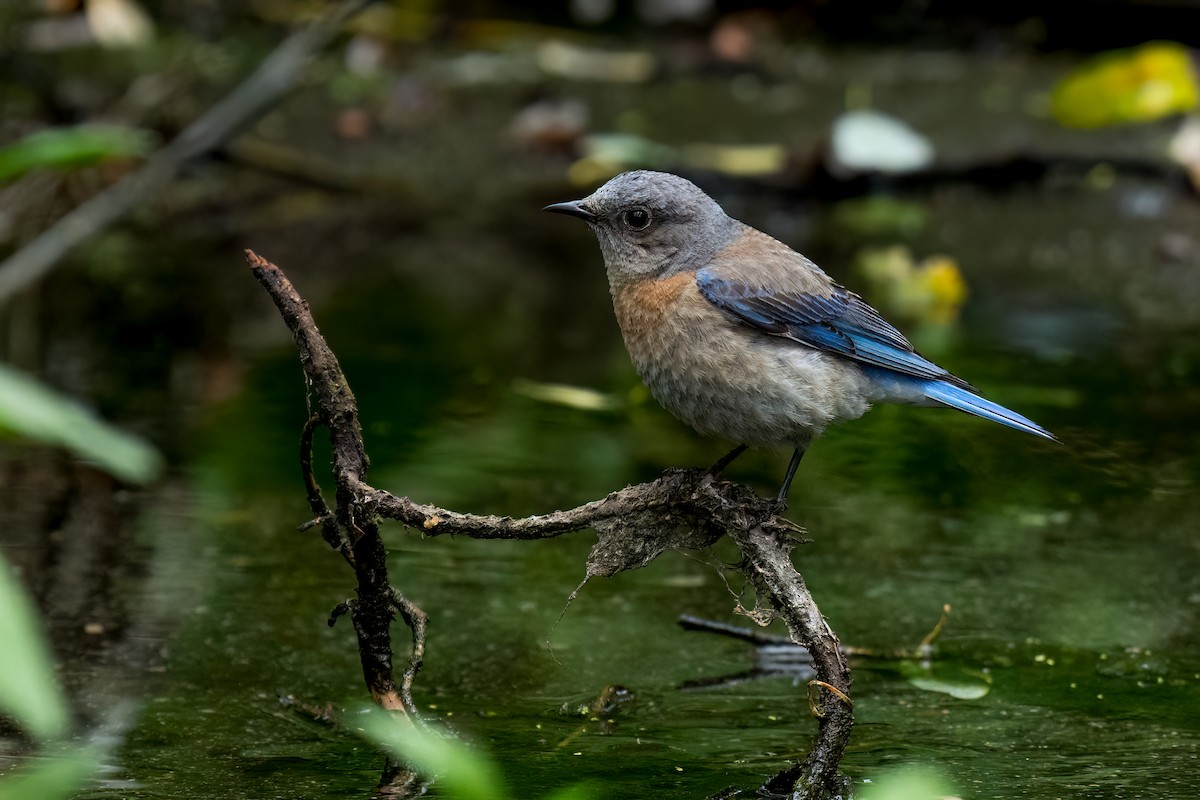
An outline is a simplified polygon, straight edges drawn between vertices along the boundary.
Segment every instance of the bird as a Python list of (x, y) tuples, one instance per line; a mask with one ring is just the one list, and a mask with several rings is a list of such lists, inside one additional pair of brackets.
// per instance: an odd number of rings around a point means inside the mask
[(918, 354), (907, 338), (861, 297), (837, 283), (811, 260), (774, 238), (729, 216), (715, 200), (686, 178), (664, 172), (637, 170), (620, 174), (583, 199), (547, 205), (545, 211), (581, 218), (596, 235), (605, 265), (616, 317), (633, 365), (657, 401), (674, 416), (702, 434), (738, 443), (709, 470), (716, 477), (750, 446), (792, 449), (792, 457), (773, 505), (782, 513), (797, 469), (808, 447), (830, 425), (859, 418), (876, 402), (952, 408), (1055, 442), (1054, 434), (1020, 414), (984, 398), (972, 385)]

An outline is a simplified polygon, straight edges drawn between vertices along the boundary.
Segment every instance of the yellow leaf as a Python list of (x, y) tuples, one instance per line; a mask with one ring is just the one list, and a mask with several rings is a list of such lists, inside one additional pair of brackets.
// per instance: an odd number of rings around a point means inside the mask
[(752, 177), (776, 174), (786, 166), (787, 156), (786, 148), (778, 144), (736, 145), (694, 144), (684, 148), (684, 161), (693, 166), (740, 177)]
[(929, 297), (929, 304), (925, 314), (928, 320), (945, 324), (954, 321), (967, 295), (967, 287), (957, 263), (945, 254), (928, 257), (917, 270), (922, 277)]
[(1089, 128), (1150, 121), (1197, 108), (1200, 99), (1190, 53), (1187, 48), (1173, 42), (1151, 42), (1132, 49), (1106, 53), (1086, 62), (1066, 76), (1054, 90), (1051, 108), (1054, 118), (1068, 127)]
[(908, 247), (901, 245), (882, 248), (867, 248), (859, 252), (858, 259), (860, 269), (873, 286), (872, 295), (878, 298), (880, 305), (890, 312), (913, 321), (946, 324), (955, 322), (968, 293), (966, 283), (957, 262), (948, 255), (932, 255), (917, 263)]

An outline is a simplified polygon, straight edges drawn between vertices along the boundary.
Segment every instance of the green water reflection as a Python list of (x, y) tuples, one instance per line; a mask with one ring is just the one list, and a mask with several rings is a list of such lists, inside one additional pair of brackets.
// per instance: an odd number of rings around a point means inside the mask
[[(856, 780), (870, 779), (890, 764), (933, 764), (968, 797), (1192, 797), (1200, 794), (1200, 653), (1196, 646), (1200, 583), (1196, 543), (1195, 346), (1136, 319), (1117, 293), (1077, 292), (1081, 272), (1114, 268), (1062, 258), (1058, 271), (1020, 270), (1030, 259), (999, 258), (995, 218), (1022, 218), (1035, 198), (1019, 193), (1001, 198), (970, 193), (958, 204), (927, 201), (960, 244), (957, 253), (975, 293), (962, 328), (938, 358), (1063, 436), (1060, 448), (960, 415), (891, 407), (831, 433), (812, 450), (793, 494), (792, 517), (808, 526), (814, 541), (795, 556), (830, 623), (848, 643), (880, 650), (914, 647), (947, 603), (954, 609), (939, 643), (937, 667), (980, 677), (991, 690), (976, 699), (960, 699), (913, 684), (910, 665), (865, 659), (855, 672), (857, 726), (845, 767)], [(580, 577), (590, 534), (533, 544), (428, 539), (397, 528), (389, 531), (394, 582), (431, 614), (429, 654), (415, 691), (420, 704), (496, 754), (519, 797), (586, 779), (608, 797), (701, 796), (731, 784), (749, 787), (803, 752), (814, 729), (802, 686), (786, 676), (709, 690), (679, 691), (680, 683), (749, 669), (753, 656), (744, 645), (678, 629), (679, 612), (728, 620), (742, 584), (719, 566), (733, 555), (723, 544), (710, 553), (668, 555), (642, 571), (591, 583), (556, 623)], [(481, 512), (527, 513), (575, 504), (672, 466), (710, 462), (722, 446), (696, 438), (647, 401), (620, 350), (592, 245), (580, 235), (556, 261), (530, 265), (563, 289), (457, 302), (414, 281), (416, 262), (354, 280), (315, 310), (361, 401), (374, 483), (424, 500)], [(306, 514), (293, 460), (304, 395), (293, 354), (284, 343), (258, 355), (241, 394), (212, 413), (192, 445), (192, 474), (208, 546), (192, 568), (210, 575), (204, 602), (187, 616), (107, 785), (89, 797), (361, 797), (374, 780), (381, 759), (351, 734), (305, 720), (277, 704), (277, 694), (352, 707), (364, 700), (350, 627), (325, 628), (328, 610), (352, 590), (346, 568), (314, 535), (294, 532)], [(616, 410), (593, 412), (548, 405), (513, 391), (513, 379), (569, 381), (611, 394)], [(605, 726), (565, 713), (615, 683), (636, 696)], [(785, 456), (760, 453), (746, 457), (729, 475), (771, 491)], [(1067, 228), (1097, 213), (1101, 200), (1058, 215)], [(1045, 300), (1071, 296), (1067, 311)]]

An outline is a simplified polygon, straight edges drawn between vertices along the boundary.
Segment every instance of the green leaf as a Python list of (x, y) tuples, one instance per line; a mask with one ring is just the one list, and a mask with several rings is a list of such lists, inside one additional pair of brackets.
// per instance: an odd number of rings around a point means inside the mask
[(57, 393), (9, 366), (0, 363), (0, 435), (8, 433), (35, 441), (66, 448), (80, 457), (91, 461), (120, 479), (135, 483), (144, 483), (153, 479), (162, 469), (162, 460), (156, 450), (142, 439), (108, 424), (71, 399)]
[(861, 800), (941, 800), (953, 796), (953, 791), (941, 777), (928, 769), (917, 767), (904, 767), (886, 774), (877, 780), (865, 785), (860, 793), (855, 793)]
[(949, 663), (936, 663), (926, 666), (911, 661), (901, 662), (900, 670), (908, 682), (916, 688), (926, 691), (935, 692), (966, 700), (980, 699), (990, 692), (992, 684), (991, 676), (976, 669), (959, 666)]
[(514, 392), (537, 401), (583, 411), (610, 411), (620, 407), (621, 401), (612, 395), (599, 392), (590, 388), (554, 383), (536, 382), (518, 378), (513, 381), (512, 387)]
[(32, 134), (13, 144), (0, 149), (0, 183), (11, 181), (32, 170), (42, 168), (75, 169), (110, 160), (145, 156), (153, 147), (153, 135), (146, 131), (116, 126), (84, 125), (72, 128), (43, 130)]
[(355, 720), (363, 736), (397, 758), (411, 764), (424, 774), (436, 776), (439, 795), (458, 800), (503, 800), (509, 796), (496, 765), (484, 755), (448, 735), (414, 727), (406, 718), (372, 707)]
[(96, 770), (98, 758), (92, 750), (78, 749), (58, 757), (29, 759), (23, 767), (0, 777), (0, 800), (56, 800), (73, 796)]
[[(40, 628), (37, 612), (6, 562), (0, 556), (0, 642), (4, 643), (3, 654), (0, 658), (0, 710), (17, 722), (23, 729), (36, 738), (49, 739), (63, 734), (68, 727), (69, 713), (65, 700), (54, 678), (54, 666), (50, 650)], [(36, 794), (21, 794), (5, 795), (0, 792), (0, 797), (41, 797)], [(11, 781), (5, 780), (2, 785), (8, 787)]]

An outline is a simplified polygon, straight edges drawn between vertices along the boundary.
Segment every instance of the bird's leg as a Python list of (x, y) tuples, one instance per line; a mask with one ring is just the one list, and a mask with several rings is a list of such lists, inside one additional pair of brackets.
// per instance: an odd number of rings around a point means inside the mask
[(719, 478), (725, 469), (737, 458), (748, 449), (748, 445), (744, 444), (740, 444), (720, 459), (709, 469), (709, 473), (715, 478)]
[(788, 467), (781, 487), (775, 501), (775, 505), (780, 513), (787, 508), (787, 497), (795, 474), (805, 452), (805, 448), (801, 447), (797, 447), (794, 451)]

